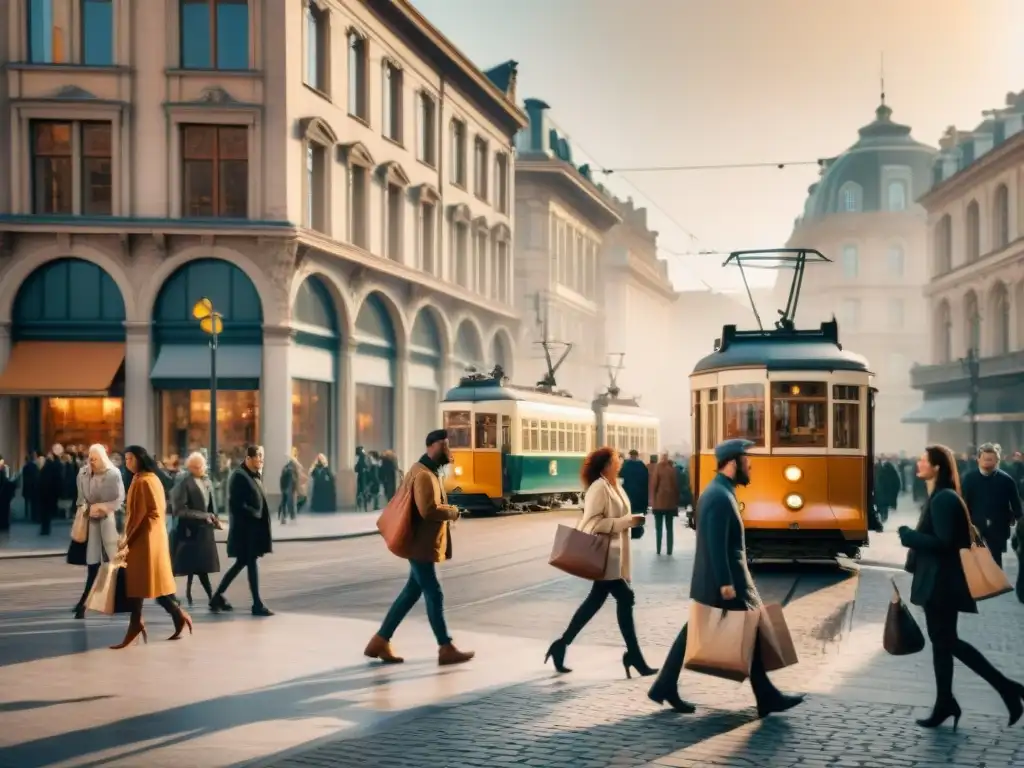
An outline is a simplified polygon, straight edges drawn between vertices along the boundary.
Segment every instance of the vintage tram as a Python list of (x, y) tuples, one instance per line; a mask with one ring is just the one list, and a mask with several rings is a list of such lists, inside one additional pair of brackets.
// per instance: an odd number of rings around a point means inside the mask
[[(797, 273), (789, 302), (773, 330), (742, 330), (726, 325), (714, 351), (697, 363), (690, 377), (694, 445), (690, 475), (695, 501), (717, 471), (713, 447), (723, 439), (743, 438), (751, 441), (751, 483), (736, 490), (745, 527), (748, 556), (752, 559), (830, 559), (840, 555), (855, 558), (868, 543), (869, 512), (873, 494), (874, 392), (868, 360), (841, 347), (837, 321), (823, 322), (817, 330), (797, 330), (792, 322), (804, 263), (809, 253), (826, 260), (820, 253), (804, 249), (771, 253), (796, 254)], [(740, 253), (729, 256), (741, 264)], [(690, 514), (691, 527), (699, 524)]]

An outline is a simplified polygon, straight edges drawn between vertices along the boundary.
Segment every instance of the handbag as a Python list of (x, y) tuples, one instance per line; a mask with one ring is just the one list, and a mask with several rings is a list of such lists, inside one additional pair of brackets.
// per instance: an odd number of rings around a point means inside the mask
[(123, 562), (108, 562), (101, 565), (92, 589), (86, 599), (85, 605), (86, 609), (98, 612), (107, 615), (111, 615), (131, 612), (131, 606), (126, 593), (126, 570)]
[(71, 528), (70, 536), (72, 541), (78, 543), (84, 543), (88, 540), (89, 528), (88, 505), (82, 505), (77, 507), (76, 513)]
[(554, 542), (549, 560), (549, 564), (568, 574), (592, 581), (603, 579), (609, 554), (610, 539), (608, 535), (584, 532), (573, 527), (560, 524), (556, 530)]
[(960, 550), (960, 560), (971, 596), (974, 600), (979, 601), (999, 596), (1014, 590), (1005, 573), (995, 560), (971, 520), (969, 511), (963, 499), (957, 494), (966, 517), (971, 537), (970, 548)]
[(758, 650), (767, 673), (798, 664), (798, 658), (791, 634), (785, 619), (783, 609), (780, 604), (769, 604), (761, 606), (758, 627)]
[(683, 668), (696, 672), (739, 682), (749, 677), (761, 615), (761, 611), (718, 609), (691, 600)]
[(415, 504), (410, 483), (404, 483), (382, 511), (377, 521), (377, 527), (388, 549), (396, 556), (408, 559), (411, 554), (413, 538), (413, 516)]
[(893, 595), (888, 606), (883, 633), (883, 649), (891, 655), (898, 656), (915, 654), (924, 649), (925, 645), (924, 635), (909, 609), (902, 599), (894, 579), (892, 579)]

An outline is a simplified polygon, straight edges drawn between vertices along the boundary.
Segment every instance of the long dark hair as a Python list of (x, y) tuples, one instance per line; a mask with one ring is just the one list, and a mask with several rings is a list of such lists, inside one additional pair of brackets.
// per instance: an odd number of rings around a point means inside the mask
[(136, 445), (125, 447), (124, 454), (130, 453), (135, 457), (137, 465), (136, 473), (145, 472), (157, 473), (158, 468), (155, 460), (143, 447)]
[(929, 463), (938, 470), (934, 481), (933, 492), (944, 489), (954, 490), (959, 496), (961, 489), (959, 474), (955, 457), (951, 449), (943, 445), (936, 444), (927, 447), (925, 451)]
[(607, 468), (614, 458), (614, 453), (612, 448), (608, 447), (601, 447), (591, 452), (584, 460), (581, 470), (581, 479), (584, 489), (588, 488), (598, 479)]

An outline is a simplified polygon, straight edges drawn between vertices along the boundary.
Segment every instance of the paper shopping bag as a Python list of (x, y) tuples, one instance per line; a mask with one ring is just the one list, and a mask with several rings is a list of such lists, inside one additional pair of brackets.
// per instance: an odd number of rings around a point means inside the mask
[(713, 608), (691, 600), (684, 663), (684, 668), (699, 673), (740, 682), (746, 679), (750, 672), (761, 612), (745, 610), (737, 611)]
[(767, 672), (775, 671), (799, 663), (794, 644), (780, 604), (769, 604), (761, 606), (758, 627), (758, 650)]

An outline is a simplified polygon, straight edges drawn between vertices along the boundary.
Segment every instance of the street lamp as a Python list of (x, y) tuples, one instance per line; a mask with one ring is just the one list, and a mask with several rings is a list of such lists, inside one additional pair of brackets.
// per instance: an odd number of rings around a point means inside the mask
[(961, 364), (969, 379), (969, 411), (971, 426), (972, 451), (976, 452), (978, 448), (978, 402), (980, 386), (980, 361), (976, 347), (972, 344), (966, 357), (961, 359)]
[(212, 479), (218, 469), (217, 422), (217, 359), (218, 337), (223, 331), (223, 316), (215, 310), (213, 303), (210, 299), (205, 297), (197, 301), (192, 310), (193, 317), (199, 321), (201, 330), (210, 335), (211, 364), (210, 383), (210, 473)]

